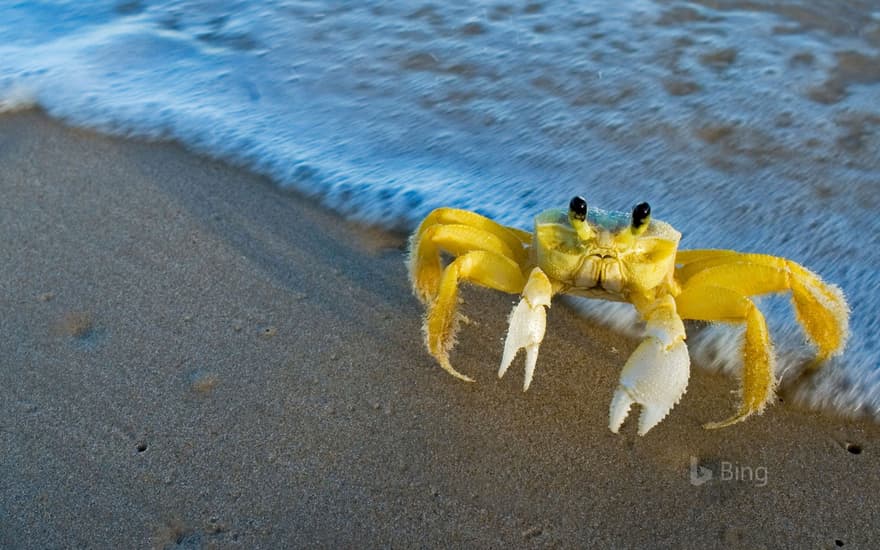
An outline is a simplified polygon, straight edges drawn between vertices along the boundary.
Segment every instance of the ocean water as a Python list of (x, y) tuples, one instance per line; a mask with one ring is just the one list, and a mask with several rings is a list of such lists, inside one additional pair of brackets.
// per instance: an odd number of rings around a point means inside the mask
[[(432, 208), (443, 205), (473, 209), (508, 224), (529, 228), (532, 217), (545, 208), (565, 206), (575, 193), (601, 208), (627, 210), (640, 201), (650, 201), (655, 217), (672, 223), (683, 233), (682, 248), (728, 248), (787, 256), (843, 287), (853, 308), (849, 349), (811, 381), (786, 386), (800, 403), (880, 421), (880, 275), (880, 55), (880, 4), (860, 0), (530, 1), (456, 2), (204, 1), (0, 2), (0, 112), (36, 105), (68, 123), (122, 135), (178, 140), (190, 149), (252, 169), (315, 198), (348, 217), (398, 229), (413, 228)], [(785, 298), (761, 301), (773, 329), (782, 380), (788, 385), (809, 353)], [(688, 341), (697, 364), (732, 371), (739, 365), (737, 331), (722, 327), (700, 331)], [(630, 313), (590, 301), (577, 306), (587, 314), (631, 330)]]

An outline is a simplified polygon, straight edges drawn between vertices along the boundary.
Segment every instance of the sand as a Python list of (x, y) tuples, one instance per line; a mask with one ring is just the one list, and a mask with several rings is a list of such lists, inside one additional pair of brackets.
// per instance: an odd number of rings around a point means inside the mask
[[(441, 371), (421, 346), (420, 306), (410, 292), (404, 266), (405, 236), (357, 226), (251, 173), (197, 156), (174, 144), (122, 140), (68, 128), (34, 111), (0, 116), (0, 547), (4, 548), (439, 547), (875, 547), (879, 546), (880, 427), (776, 404), (763, 415), (729, 429), (705, 432), (700, 424), (732, 413), (736, 381), (695, 368), (685, 400), (646, 437), (637, 437), (633, 420), (616, 436), (607, 429), (608, 406), (620, 368), (637, 342), (579, 319), (562, 304), (553, 306), (533, 388), (523, 395), (521, 365), (499, 381), (495, 376), (512, 297), (475, 288), (464, 292), (465, 310), (472, 321), (463, 330), (452, 362), (479, 382), (466, 385)], [(713, 474), (702, 486), (691, 482), (692, 463)]]

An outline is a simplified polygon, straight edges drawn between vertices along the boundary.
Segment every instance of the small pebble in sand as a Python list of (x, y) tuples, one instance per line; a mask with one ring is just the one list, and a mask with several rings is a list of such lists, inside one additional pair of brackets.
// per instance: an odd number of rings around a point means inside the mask
[(198, 393), (207, 393), (213, 390), (219, 382), (219, 380), (215, 374), (203, 371), (195, 371), (190, 376), (191, 389)]
[(217, 534), (226, 532), (229, 529), (228, 526), (221, 522), (217, 516), (210, 517), (204, 530), (210, 534)]
[(77, 339), (82, 339), (87, 338), (93, 329), (93, 323), (90, 314), (85, 312), (70, 312), (64, 316), (61, 322), (61, 329), (63, 333)]

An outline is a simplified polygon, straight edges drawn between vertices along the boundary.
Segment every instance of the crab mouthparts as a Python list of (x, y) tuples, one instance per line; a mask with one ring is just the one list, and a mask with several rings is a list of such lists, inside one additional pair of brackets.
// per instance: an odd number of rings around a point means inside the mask
[(586, 257), (576, 277), (575, 284), (578, 288), (589, 290), (599, 289), (614, 293), (618, 293), (622, 290), (624, 282), (620, 263), (616, 255), (602, 254), (593, 254)]

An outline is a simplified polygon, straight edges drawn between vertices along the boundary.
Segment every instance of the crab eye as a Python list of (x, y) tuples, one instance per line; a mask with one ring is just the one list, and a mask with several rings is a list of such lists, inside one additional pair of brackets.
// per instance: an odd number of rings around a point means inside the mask
[(579, 196), (575, 196), (570, 202), (569, 208), (572, 217), (577, 220), (582, 221), (586, 220), (588, 206), (586, 201), (583, 197)]
[(632, 214), (632, 227), (635, 231), (641, 229), (646, 226), (650, 218), (651, 210), (650, 205), (646, 202), (642, 202), (634, 207)]

